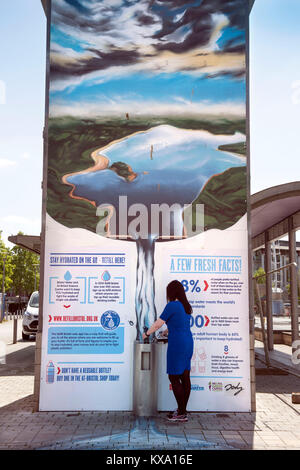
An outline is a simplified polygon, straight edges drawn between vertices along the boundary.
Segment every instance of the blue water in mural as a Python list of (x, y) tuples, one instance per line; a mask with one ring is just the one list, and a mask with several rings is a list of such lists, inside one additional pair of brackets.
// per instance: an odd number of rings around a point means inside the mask
[(136, 203), (142, 203), (146, 205), (166, 203), (189, 204), (198, 196), (204, 185), (211, 176), (223, 172), (229, 168), (246, 165), (245, 158), (218, 150), (218, 146), (222, 144), (244, 141), (244, 136), (238, 133), (233, 136), (216, 136), (203, 131), (194, 131), (175, 128), (171, 126), (163, 125), (134, 135), (112, 144), (103, 151), (98, 151), (101, 155), (106, 156), (112, 164), (120, 161), (126, 163), (137, 175), (134, 180), (128, 181), (109, 169), (86, 173), (79, 173), (68, 176), (67, 181), (75, 186), (74, 195), (96, 202), (97, 206), (104, 203), (110, 204), (117, 208), (119, 203), (119, 195), (127, 195), (129, 205)]

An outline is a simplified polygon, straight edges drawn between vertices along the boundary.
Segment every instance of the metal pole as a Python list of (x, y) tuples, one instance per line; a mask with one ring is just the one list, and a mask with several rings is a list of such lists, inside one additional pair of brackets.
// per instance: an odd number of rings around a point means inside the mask
[(257, 283), (256, 279), (254, 279), (255, 287), (258, 300), (258, 304), (260, 317), (261, 323), (262, 336), (264, 347), (265, 356), (266, 362), (267, 367), (270, 367), (269, 353), (268, 349), (267, 340), (265, 332), (264, 322), (263, 313), (262, 307), (260, 294), (259, 287), (258, 283)]
[(4, 308), (4, 299), (5, 281), (5, 271), (6, 261), (8, 254), (6, 254), (6, 255), (3, 259), (3, 270), (2, 287), (2, 296), (1, 309), (0, 322), (1, 324), (3, 320)]
[(34, 287), (34, 291), (36, 291), (37, 283), (36, 277), (37, 275), (37, 267), (41, 266), (39, 265), (41, 264), (33, 264), (35, 277)]
[[(257, 276), (252, 278), (255, 284), (256, 293), (258, 298), (258, 304), (261, 323), (262, 335), (263, 339), (265, 356), (266, 360), (266, 363), (268, 367), (270, 366), (269, 355), (269, 351), (267, 345), (267, 340), (264, 327), (263, 311), (262, 308), (260, 295), (258, 283), (257, 284), (258, 279), (265, 277), (264, 273), (263, 275)], [(285, 269), (290, 268), (295, 268), (297, 271), (297, 264), (296, 262), (292, 262), (286, 265), (268, 272), (267, 274), (271, 275), (272, 273), (279, 272)]]
[[(278, 272), (287, 268), (291, 266), (295, 266), (297, 269), (297, 264), (296, 262), (292, 262), (273, 270), (268, 272), (268, 274), (272, 274)], [(266, 276), (266, 274), (261, 274), (261, 275), (251, 278), (257, 280)]]
[(13, 344), (16, 344), (17, 342), (17, 329), (18, 323), (18, 319), (14, 314), (13, 327)]
[(47, 193), (48, 158), (48, 129), (49, 107), (50, 70), (50, 38), (51, 16), (51, 10), (52, 2), (50, 0), (46, 2), (47, 10), (47, 44), (46, 67), (45, 101), (45, 124), (43, 136), (44, 141), (43, 150), (43, 178), (42, 187), (43, 191), (42, 196), (42, 224), (41, 241), (40, 264), (39, 312), (38, 331), (36, 335), (35, 371), (34, 387), (35, 407), (35, 411), (39, 410), (40, 379), (41, 371), (42, 343), (43, 319), (44, 278), (45, 262), (45, 243), (46, 221)]
[(265, 259), (266, 265), (266, 302), (267, 314), (266, 312), (267, 318), (267, 329), (268, 349), (273, 350), (274, 341), (273, 338), (273, 332), (272, 297), (272, 276), (270, 273), (272, 268), (271, 265), (271, 244), (268, 239), (268, 234), (269, 233), (265, 232), (265, 253), (266, 261)]
[(288, 232), (289, 244), (289, 257), (290, 263), (294, 263), (290, 267), (290, 285), (291, 307), (291, 322), (292, 342), (293, 342), (299, 339), (299, 334), (298, 311), (298, 300), (297, 277), (297, 265), (296, 238), (296, 234), (293, 228), (293, 219), (291, 216), (288, 220), (289, 234)]

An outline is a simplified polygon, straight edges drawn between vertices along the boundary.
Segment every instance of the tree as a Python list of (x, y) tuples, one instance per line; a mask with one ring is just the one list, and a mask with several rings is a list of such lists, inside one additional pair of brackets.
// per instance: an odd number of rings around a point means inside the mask
[[(12, 250), (12, 262), (14, 266), (13, 275), (12, 274), (13, 287), (16, 295), (29, 295), (35, 290), (33, 289), (39, 290), (39, 256), (36, 254), (20, 247), (16, 245)], [(20, 231), (19, 234), (23, 234)]]
[[(255, 304), (258, 304), (259, 300), (257, 290), (255, 284), (255, 282), (259, 285), (264, 284), (265, 284), (266, 280), (266, 275), (265, 270), (261, 267), (259, 267), (255, 272), (253, 276), (255, 279), (255, 281), (253, 284), (254, 294), (254, 300)], [(257, 287), (258, 288), (260, 293), (260, 297), (262, 297), (262, 293), (261, 290), (262, 288), (259, 289), (258, 285)], [(258, 308), (258, 306), (255, 307)]]
[(0, 290), (2, 293), (3, 272), (4, 264), (5, 262), (5, 275), (4, 292), (6, 292), (11, 287), (13, 283), (12, 278), (13, 270), (12, 257), (11, 250), (7, 247), (2, 239), (2, 231), (0, 231)]
[(259, 267), (255, 272), (253, 277), (255, 278), (257, 283), (260, 284), (264, 284), (266, 281), (266, 276), (265, 270), (261, 267)]

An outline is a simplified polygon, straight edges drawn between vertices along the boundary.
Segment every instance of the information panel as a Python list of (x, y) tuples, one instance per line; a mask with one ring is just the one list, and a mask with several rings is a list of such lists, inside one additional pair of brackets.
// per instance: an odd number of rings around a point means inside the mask
[[(193, 309), (191, 324), (194, 342), (194, 353), (191, 363), (191, 380), (192, 386), (189, 409), (195, 411), (251, 411), (249, 336), (248, 297), (248, 255), (246, 241), (247, 230), (244, 230), (245, 237), (241, 236), (241, 230), (245, 224), (245, 220), (241, 220), (237, 225), (237, 231), (228, 229), (224, 232), (213, 231), (210, 235), (206, 234), (196, 237), (198, 240), (170, 243), (165, 244), (157, 253), (157, 258), (163, 257), (161, 278), (169, 282), (174, 279), (180, 280), (185, 289), (187, 297)], [(166, 371), (165, 350), (160, 358), (159, 410), (169, 410), (170, 400), (174, 401), (168, 380), (163, 375)], [(237, 249), (236, 244), (244, 239), (245, 249)], [(166, 300), (162, 297), (159, 309)], [(159, 272), (156, 279), (160, 279)]]
[[(65, 241), (67, 235), (72, 250), (68, 250), (66, 245), (60, 245), (62, 251), (56, 251), (56, 243), (46, 251), (45, 262), (44, 322), (43, 326), (40, 410), (127, 410), (132, 408), (133, 342), (135, 338), (134, 289), (131, 287), (135, 284), (134, 270), (130, 270), (130, 264), (136, 262), (136, 254), (132, 245), (124, 242), (123, 251), (119, 251), (120, 245), (116, 241), (104, 239), (101, 252), (91, 245), (97, 236), (92, 234), (87, 235), (80, 229), (76, 237), (63, 227), (58, 229), (56, 223), (49, 218), (48, 223), (49, 242), (52, 243), (52, 235), (57, 234)], [(85, 245), (80, 246), (80, 239), (85, 240)]]

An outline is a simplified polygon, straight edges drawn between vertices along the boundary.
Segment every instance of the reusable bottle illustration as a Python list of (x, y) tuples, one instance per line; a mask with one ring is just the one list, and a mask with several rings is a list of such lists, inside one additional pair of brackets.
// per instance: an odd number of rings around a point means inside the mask
[(50, 384), (55, 382), (55, 367), (52, 361), (49, 361), (49, 362), (46, 369), (46, 383)]

